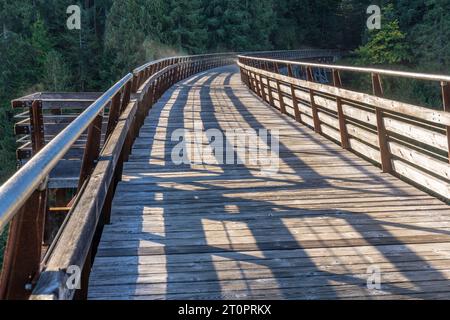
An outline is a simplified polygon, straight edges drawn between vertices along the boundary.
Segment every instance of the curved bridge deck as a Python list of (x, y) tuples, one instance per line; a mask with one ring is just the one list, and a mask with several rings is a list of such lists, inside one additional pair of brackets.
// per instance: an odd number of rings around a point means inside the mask
[[(382, 174), (378, 168), (266, 105), (243, 85), (237, 67), (225, 67), (203, 72), (172, 87), (152, 109), (134, 145), (132, 154), (123, 171), (123, 181), (119, 184), (113, 203), (111, 224), (105, 227), (90, 278), (89, 299), (256, 299), (411, 298), (447, 298), (450, 291), (450, 211), (447, 205), (389, 174)], [(280, 171), (266, 175), (256, 165), (174, 165), (171, 160), (172, 148), (178, 143), (170, 141), (174, 130), (182, 128), (193, 129), (196, 124), (206, 129), (279, 129)], [(366, 282), (376, 278), (380, 270), (381, 290), (369, 289)]]

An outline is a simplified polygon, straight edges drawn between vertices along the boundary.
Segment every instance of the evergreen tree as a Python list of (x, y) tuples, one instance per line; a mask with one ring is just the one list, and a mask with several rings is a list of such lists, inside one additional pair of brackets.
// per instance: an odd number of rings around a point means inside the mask
[(450, 66), (450, 44), (448, 40), (450, 37), (450, 2), (445, 0), (429, 0), (424, 1), (425, 9), (425, 13), (422, 20), (418, 24), (413, 27), (411, 35), (414, 46), (416, 49), (416, 58), (418, 63), (422, 65), (428, 65), (432, 70), (439, 71), (448, 70)]
[(398, 19), (396, 17), (392, 6), (386, 6), (383, 11), (381, 29), (377, 31), (377, 29), (369, 31), (369, 39), (367, 43), (356, 50), (360, 57), (360, 62), (363, 64), (382, 65), (403, 63), (411, 61), (411, 54), (406, 39), (406, 34), (400, 30)]
[(190, 53), (203, 53), (206, 47), (207, 35), (205, 27), (205, 21), (203, 13), (201, 0), (171, 0), (169, 9), (170, 11), (169, 18), (170, 16), (170, 41), (180, 52), (184, 50)]
[(141, 25), (141, 21), (140, 17), (141, 13), (140, 0), (123, 0), (114, 2), (107, 17), (106, 25), (105, 44), (106, 57), (111, 68), (113, 78), (117, 78), (122, 74), (129, 72), (133, 68), (144, 61), (145, 56), (142, 44), (145, 38), (145, 34)]
[(46, 55), (43, 67), (43, 83), (45, 86), (45, 90), (57, 92), (62, 92), (66, 91), (70, 88), (71, 84), (70, 70), (63, 57), (58, 51), (52, 50)]

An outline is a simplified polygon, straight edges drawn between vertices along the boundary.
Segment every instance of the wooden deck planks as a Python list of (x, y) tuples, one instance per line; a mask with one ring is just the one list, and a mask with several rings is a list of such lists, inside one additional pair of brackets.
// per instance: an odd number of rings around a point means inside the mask
[[(89, 299), (409, 299), (423, 298), (447, 299), (450, 295), (450, 211), (447, 205), (381, 170), (266, 105), (241, 84), (238, 70), (234, 67), (224, 67), (197, 75), (172, 87), (152, 109), (135, 143), (129, 161), (124, 165), (123, 180), (118, 186), (113, 204), (111, 224), (105, 227), (90, 278)], [(264, 174), (257, 165), (219, 165), (209, 156), (208, 163), (176, 166), (171, 160), (172, 148), (178, 143), (170, 141), (174, 130), (182, 128), (193, 131), (198, 126), (205, 129), (279, 129), (280, 164), (278, 173)], [(381, 272), (381, 290), (367, 289), (367, 268), (377, 266)]]

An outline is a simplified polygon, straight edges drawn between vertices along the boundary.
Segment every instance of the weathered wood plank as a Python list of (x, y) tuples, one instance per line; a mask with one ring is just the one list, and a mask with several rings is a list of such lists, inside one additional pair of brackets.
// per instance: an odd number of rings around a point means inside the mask
[[(89, 293), (90, 299), (266, 299), (336, 299), (443, 298), (445, 292), (450, 292), (450, 211), (448, 205), (391, 175), (381, 173), (380, 169), (263, 103), (241, 85), (236, 69), (225, 68), (211, 71), (179, 83), (166, 93), (147, 116), (128, 162), (124, 166), (122, 181), (117, 188), (112, 210), (111, 224), (105, 227), (91, 275)], [(216, 162), (177, 166), (171, 160), (171, 150), (178, 142), (170, 140), (172, 131), (180, 128), (193, 129), (197, 126), (222, 130), (238, 128), (258, 129), (265, 128), (280, 129), (280, 170), (268, 176), (261, 175), (260, 166), (253, 164), (220, 164)], [(351, 106), (343, 100), (343, 112), (348, 120), (349, 148), (379, 163), (378, 138), (373, 132), (376, 122), (375, 114), (362, 107)], [(341, 142), (336, 102), (321, 95), (314, 95), (322, 132)], [(309, 92), (295, 89), (301, 121), (314, 127)], [(382, 291), (367, 290), (367, 268), (374, 265), (380, 267), (382, 274)], [(279, 106), (276, 81), (262, 79), (266, 99)], [(295, 117), (292, 100), (284, 96), (285, 111)], [(426, 160), (408, 152), (404, 157), (410, 162)], [(282, 81), (279, 88), (288, 96), (292, 89)], [(368, 118), (370, 123), (366, 129), (356, 124)], [(437, 173), (445, 174), (446, 165), (436, 166)], [(214, 155), (207, 154), (202, 160), (215, 160)], [(399, 152), (391, 143), (392, 154), (397, 157)], [(269, 94), (269, 85), (274, 95)]]

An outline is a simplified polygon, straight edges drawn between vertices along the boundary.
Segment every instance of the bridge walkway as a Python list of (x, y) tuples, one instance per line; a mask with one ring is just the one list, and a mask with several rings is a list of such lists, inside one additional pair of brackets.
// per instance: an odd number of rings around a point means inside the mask
[[(450, 210), (446, 204), (389, 174), (381, 173), (380, 169), (265, 104), (242, 84), (237, 66), (229, 66), (210, 70), (186, 79), (169, 89), (151, 111), (135, 142), (131, 156), (124, 166), (122, 182), (118, 186), (113, 203), (111, 224), (105, 227), (98, 249), (90, 278), (89, 299), (313, 299), (448, 298), (450, 289)], [(256, 164), (219, 164), (219, 156), (207, 158), (209, 164), (175, 165), (170, 155), (178, 142), (171, 139), (179, 128), (192, 130), (198, 126), (207, 129), (267, 129), (279, 131), (279, 171), (266, 171)], [(368, 288), (367, 282), (376, 283), (378, 278), (382, 281), (380, 290)]]

